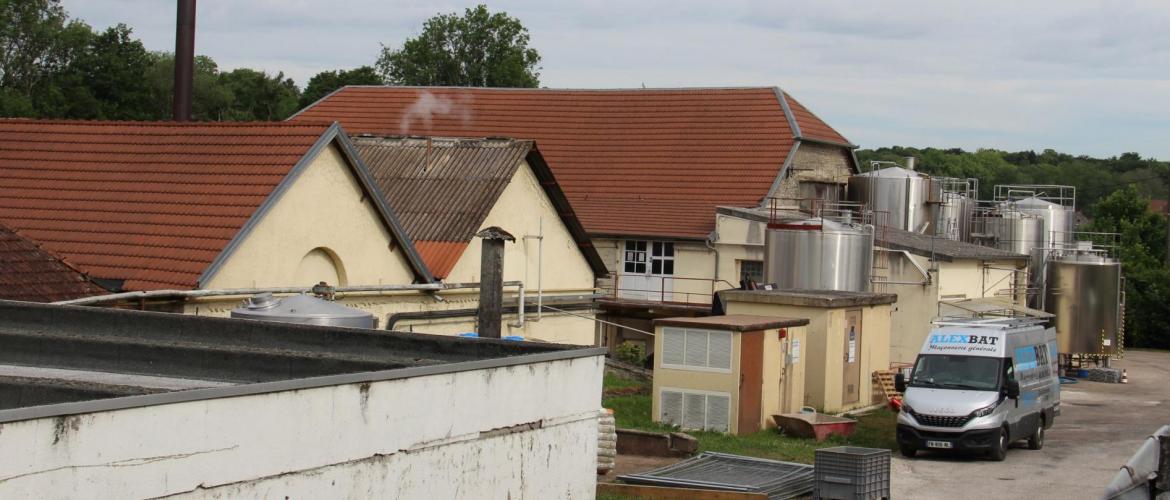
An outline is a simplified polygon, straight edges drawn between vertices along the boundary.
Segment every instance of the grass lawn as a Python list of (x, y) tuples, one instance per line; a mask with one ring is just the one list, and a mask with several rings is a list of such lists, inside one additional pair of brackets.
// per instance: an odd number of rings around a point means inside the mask
[[(735, 436), (711, 432), (687, 432), (699, 440), (699, 450), (720, 452), (802, 463), (813, 463), (814, 451), (819, 448), (846, 445), (896, 450), (895, 430), (896, 414), (884, 408), (858, 418), (858, 423), (854, 434), (848, 438), (832, 437), (821, 442), (813, 440), (783, 436), (775, 429), (764, 430), (751, 435)], [(648, 393), (605, 397), (602, 405), (613, 410), (618, 427), (668, 433), (676, 428), (651, 421), (651, 397)], [(606, 388), (610, 388), (611, 377), (607, 375), (605, 380)], [(627, 384), (632, 381), (617, 379)]]

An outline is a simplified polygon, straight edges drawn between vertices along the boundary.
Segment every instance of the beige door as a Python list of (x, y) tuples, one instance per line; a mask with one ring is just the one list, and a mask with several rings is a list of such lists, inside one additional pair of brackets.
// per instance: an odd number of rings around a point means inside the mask
[(845, 311), (846, 321), (844, 334), (843, 373), (843, 391), (842, 404), (858, 403), (860, 396), (862, 331), (861, 317), (862, 313), (860, 309)]

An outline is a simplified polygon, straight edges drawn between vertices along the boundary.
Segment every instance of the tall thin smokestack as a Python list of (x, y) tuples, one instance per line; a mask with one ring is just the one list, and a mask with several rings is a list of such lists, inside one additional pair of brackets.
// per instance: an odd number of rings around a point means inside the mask
[(193, 83), (196, 6), (196, 0), (177, 0), (177, 6), (175, 56), (173, 119), (177, 121), (191, 121)]

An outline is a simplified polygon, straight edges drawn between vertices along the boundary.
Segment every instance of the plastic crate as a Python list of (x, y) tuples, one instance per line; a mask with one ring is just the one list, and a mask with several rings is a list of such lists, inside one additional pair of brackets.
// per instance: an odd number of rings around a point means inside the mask
[(890, 499), (890, 450), (869, 448), (843, 446), (816, 450), (814, 465), (815, 489), (814, 498), (823, 499), (853, 500), (858, 499)]

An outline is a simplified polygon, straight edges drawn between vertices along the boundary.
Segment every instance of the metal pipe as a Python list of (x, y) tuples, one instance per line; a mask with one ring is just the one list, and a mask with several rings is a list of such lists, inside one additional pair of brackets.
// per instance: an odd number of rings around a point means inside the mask
[[(402, 312), (389, 314), (386, 319), (385, 330), (392, 330), (400, 321), (419, 320), (446, 319), (453, 318), (472, 318), (476, 316), (478, 309), (474, 308), (467, 308), (463, 309), (456, 309)], [(588, 303), (566, 304), (560, 307), (569, 310), (589, 310), (593, 309), (593, 303)], [(509, 306), (502, 309), (502, 314), (517, 314), (520, 310), (514, 306)]]
[(196, 0), (178, 0), (177, 5), (174, 67), (173, 120), (178, 121), (191, 121), (191, 114), (193, 91), (195, 38)]
[[(311, 292), (312, 287), (268, 287), (261, 288), (212, 289), (204, 290), (159, 290), (126, 292), (87, 297), (63, 301), (54, 302), (55, 305), (85, 305), (130, 299), (173, 298), (193, 298), (218, 296), (249, 295), (260, 293), (291, 294)], [(374, 285), (335, 287), (334, 291), (340, 293), (408, 291), (437, 291), (457, 289), (479, 289), (480, 283), (437, 283), (435, 284)], [(515, 281), (503, 282), (503, 286), (521, 286), (523, 282)]]
[(517, 307), (518, 311), (518, 320), (513, 326), (517, 328), (524, 328), (525, 312), (525, 288), (522, 282), (519, 286)]

